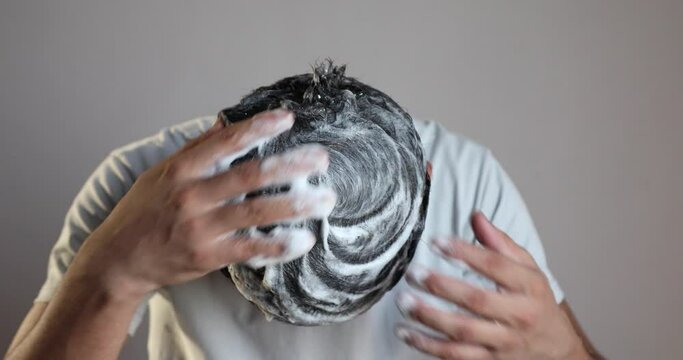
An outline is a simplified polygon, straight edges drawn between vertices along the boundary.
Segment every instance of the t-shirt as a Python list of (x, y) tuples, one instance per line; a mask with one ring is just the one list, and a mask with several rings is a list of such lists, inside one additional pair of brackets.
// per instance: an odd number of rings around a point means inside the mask
[[(263, 314), (240, 294), (230, 280), (218, 271), (193, 281), (160, 289), (147, 297), (137, 310), (128, 331), (133, 335), (148, 307), (150, 312), (148, 350), (150, 359), (415, 359), (426, 357), (403, 343), (393, 334), (395, 325), (404, 320), (394, 303), (397, 292), (407, 287), (405, 280), (401, 281), (367, 312), (349, 321), (331, 325), (307, 327), (266, 320)], [(430, 196), (424, 231), (412, 262), (487, 288), (495, 288), (494, 284), (466, 267), (439, 257), (427, 244), (434, 235), (454, 234), (468, 240), (475, 238), (468, 218), (474, 210), (481, 210), (498, 227), (506, 232), (532, 255), (545, 273), (558, 303), (563, 300), (563, 293), (547, 265), (543, 247), (525, 204), (514, 184), (488, 149), (465, 137), (450, 132), (436, 122), (414, 121), (423, 144), (426, 156), (433, 166)], [(62, 231), (49, 256), (47, 278), (34, 302), (46, 302), (51, 299), (79, 247), (94, 229), (104, 220), (140, 174), (182, 147), (185, 143), (210, 127), (216, 117), (203, 117), (166, 128), (155, 135), (120, 148), (110, 153), (89, 178), (76, 197), (67, 214)], [(461, 311), (457, 307), (424, 293), (417, 294), (427, 302), (446, 309)]]

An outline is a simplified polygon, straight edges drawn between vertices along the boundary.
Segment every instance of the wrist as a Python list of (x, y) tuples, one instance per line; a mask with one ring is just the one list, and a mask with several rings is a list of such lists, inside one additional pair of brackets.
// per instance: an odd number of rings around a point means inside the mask
[(141, 302), (147, 292), (146, 288), (142, 287), (113, 269), (104, 269), (98, 270), (93, 267), (83, 266), (74, 262), (71, 269), (67, 273), (67, 278), (71, 286), (86, 290), (94, 296), (108, 302), (122, 304), (137, 304)]
[(580, 338), (575, 339), (575, 344), (567, 359), (574, 360), (593, 360), (594, 358), (587, 350)]
[(127, 271), (123, 261), (116, 257), (112, 252), (104, 253), (90, 246), (93, 240), (89, 238), (83, 245), (73, 262), (67, 274), (75, 283), (107, 298), (119, 302), (140, 302), (148, 292), (154, 290), (154, 286), (136, 278)]
[(37, 335), (32, 336), (32, 340), (24, 339), (23, 350), (17, 348), (20, 358), (116, 358), (121, 348), (136, 310), (144, 299), (144, 293), (129, 290), (124, 282), (120, 282), (119, 277), (111, 276), (109, 272), (101, 272), (98, 267), (89, 264), (88, 257), (79, 252), (66, 273), (41, 320), (42, 326), (38, 324), (34, 331)]

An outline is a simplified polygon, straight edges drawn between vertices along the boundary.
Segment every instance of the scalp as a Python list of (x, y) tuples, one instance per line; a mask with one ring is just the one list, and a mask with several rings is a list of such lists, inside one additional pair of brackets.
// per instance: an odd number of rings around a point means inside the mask
[[(238, 122), (263, 111), (284, 107), (295, 113), (295, 122), (291, 129), (232, 162), (231, 166), (250, 159), (267, 157), (306, 143), (323, 144), (328, 150), (330, 163), (327, 173), (309, 178), (310, 186), (328, 185), (337, 192), (338, 202), (329, 217), (292, 224), (279, 224), (244, 231), (268, 233), (279, 227), (301, 227), (309, 229), (317, 238), (316, 244), (308, 254), (291, 262), (255, 269), (239, 264), (229, 266), (222, 272), (231, 278), (243, 296), (260, 308), (267, 317), (299, 325), (318, 325), (349, 320), (367, 310), (398, 282), (412, 258), (423, 229), (427, 208), (429, 185), (421, 142), (409, 114), (384, 93), (345, 75), (345, 68), (328, 61), (314, 67), (312, 73), (287, 77), (267, 86), (259, 87), (242, 99), (239, 104), (221, 111), (218, 116), (227, 123)], [(266, 196), (290, 190), (287, 186), (262, 189), (246, 197)]]

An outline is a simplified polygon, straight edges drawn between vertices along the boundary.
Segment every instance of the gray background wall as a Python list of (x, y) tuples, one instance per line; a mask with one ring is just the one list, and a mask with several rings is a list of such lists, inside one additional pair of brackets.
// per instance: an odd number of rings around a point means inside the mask
[[(427, 1), (249, 2), (203, 1), (3, 0), (0, 4), (0, 216), (3, 249), (0, 253), (0, 347), (5, 348), (45, 277), (46, 258), (71, 200), (88, 174), (111, 149), (167, 126), (199, 115), (212, 114), (255, 87), (287, 75), (308, 71), (310, 63), (328, 56), (348, 65), (348, 73), (386, 91), (418, 118), (436, 120), (491, 147), (523, 192), (545, 243), (551, 265), (585, 329), (604, 353), (613, 359), (671, 359), (683, 357), (683, 316), (679, 307), (683, 304), (683, 239), (681, 232), (683, 161), (683, 1), (657, 1)], [(143, 358), (145, 330), (126, 348), (123, 358)]]

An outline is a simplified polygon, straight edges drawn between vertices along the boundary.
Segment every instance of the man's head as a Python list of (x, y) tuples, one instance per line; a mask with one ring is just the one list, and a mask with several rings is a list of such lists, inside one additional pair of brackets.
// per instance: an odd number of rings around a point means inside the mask
[[(257, 305), (268, 317), (299, 325), (318, 325), (349, 320), (367, 310), (398, 282), (412, 258), (423, 229), (427, 206), (429, 189), (427, 166), (419, 138), (409, 114), (384, 93), (344, 75), (345, 67), (337, 67), (328, 62), (314, 68), (314, 73), (284, 78), (269, 86), (261, 87), (246, 96), (236, 105), (220, 112), (218, 117), (227, 123), (237, 122), (263, 111), (283, 107), (295, 113), (295, 123), (291, 129), (234, 161), (233, 164), (282, 152), (302, 144), (315, 143), (324, 145), (329, 152), (330, 164), (327, 173), (309, 178), (308, 182), (314, 186), (325, 184), (337, 192), (337, 204), (328, 218), (247, 230), (269, 233), (280, 227), (301, 227), (309, 229), (318, 239), (309, 254), (290, 262), (256, 269), (240, 264), (231, 265), (224, 270), (245, 298)], [(266, 189), (246, 196), (264, 196), (289, 190), (288, 186)]]

